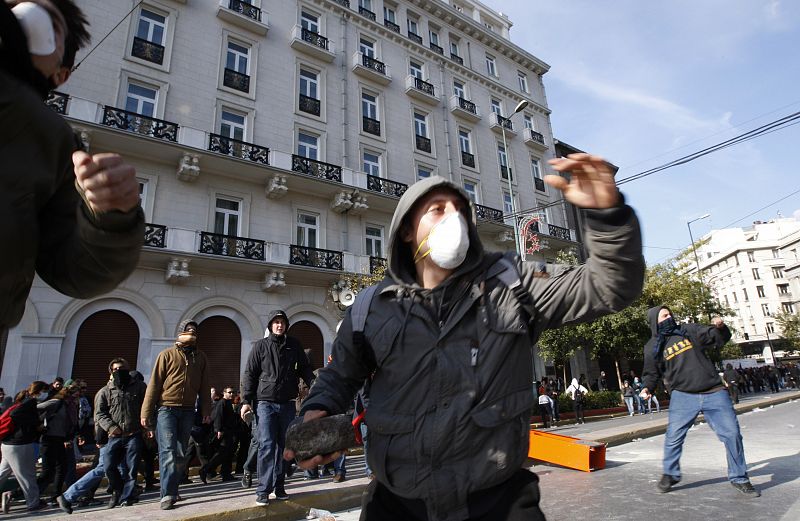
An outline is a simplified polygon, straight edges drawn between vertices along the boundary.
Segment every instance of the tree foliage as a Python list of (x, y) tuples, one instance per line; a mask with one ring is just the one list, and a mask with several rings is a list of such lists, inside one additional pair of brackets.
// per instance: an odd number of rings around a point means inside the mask
[(776, 313), (775, 319), (781, 329), (781, 336), (794, 348), (800, 347), (800, 315), (785, 312)]
[(744, 356), (741, 347), (737, 344), (731, 341), (729, 341), (720, 349), (719, 356), (720, 361), (725, 360), (733, 360), (742, 358)]

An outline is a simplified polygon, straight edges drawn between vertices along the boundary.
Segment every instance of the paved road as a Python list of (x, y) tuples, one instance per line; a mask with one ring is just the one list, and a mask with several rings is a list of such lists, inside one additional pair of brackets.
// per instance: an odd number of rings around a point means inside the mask
[[(607, 468), (590, 474), (548, 465), (537, 465), (532, 468), (541, 478), (542, 507), (549, 521), (572, 521), (577, 520), (610, 521), (640, 519), (678, 521), (715, 520), (757, 520), (800, 521), (800, 400), (756, 410), (739, 416), (751, 480), (762, 493), (762, 498), (745, 498), (727, 482), (724, 448), (706, 423), (696, 425), (688, 434), (682, 459), (683, 481), (667, 494), (659, 494), (654, 486), (660, 477), (663, 436), (657, 436), (607, 449)], [(358, 510), (336, 513), (337, 521), (357, 521)], [(575, 426), (573, 432), (581, 431), (585, 426)], [(637, 417), (618, 421), (638, 421)]]

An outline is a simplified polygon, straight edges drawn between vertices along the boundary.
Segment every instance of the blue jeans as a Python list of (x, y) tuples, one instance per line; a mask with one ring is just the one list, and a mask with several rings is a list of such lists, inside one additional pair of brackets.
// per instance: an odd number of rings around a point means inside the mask
[(96, 466), (84, 475), (63, 493), (63, 497), (70, 503), (75, 503), (79, 498), (93, 495), (94, 491), (106, 474), (105, 468), (106, 454), (106, 446), (99, 448), (98, 458), (98, 462)]
[(628, 410), (629, 415), (633, 415), (634, 413), (634, 397), (630, 396), (632, 397), (624, 397), (624, 400)]
[(737, 418), (730, 400), (727, 390), (723, 389), (714, 393), (704, 394), (687, 393), (675, 390), (670, 394), (669, 421), (665, 437), (663, 467), (665, 474), (680, 479), (681, 475), (679, 462), (685, 437), (697, 416), (702, 412), (706, 420), (717, 436), (725, 445), (728, 469), (728, 480), (734, 483), (749, 481), (747, 472), (742, 439)]
[(362, 422), (359, 427), (361, 432), (363, 442), (363, 446), (365, 467), (366, 474), (368, 477), (372, 475), (372, 471), (369, 465), (367, 457), (368, 447), (368, 428), (366, 424)]
[[(140, 432), (129, 436), (117, 437), (110, 437), (106, 446), (105, 471), (110, 485), (114, 491), (120, 493), (120, 502), (130, 499), (133, 494), (135, 486), (142, 441)], [(125, 464), (125, 472), (121, 473), (119, 468), (123, 460)]]
[(185, 472), (187, 448), (191, 429), (194, 423), (195, 410), (163, 406), (158, 409), (157, 415), (156, 432), (159, 450), (160, 494), (162, 500), (167, 497), (177, 499), (179, 482), (182, 478)]
[(283, 465), (283, 452), (285, 445), (285, 435), (289, 424), (296, 416), (295, 402), (279, 403), (259, 401), (257, 407), (259, 442), (257, 468), (259, 483), (256, 491), (256, 495), (267, 495), (274, 490), (283, 488), (285, 479)]

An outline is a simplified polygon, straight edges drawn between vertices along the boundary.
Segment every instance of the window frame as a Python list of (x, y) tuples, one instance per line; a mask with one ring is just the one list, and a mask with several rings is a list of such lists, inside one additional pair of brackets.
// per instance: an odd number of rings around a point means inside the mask
[[(258, 63), (258, 46), (256, 42), (237, 33), (224, 29), (221, 48), (218, 89), (233, 94), (237, 96), (254, 100), (257, 89)], [(224, 77), (227, 66), (227, 62), (229, 49), (229, 42), (248, 49), (247, 72), (242, 74), (246, 74), (249, 78), (249, 90), (246, 92), (224, 85)]]
[[(322, 136), (317, 132), (313, 130), (309, 130), (305, 127), (296, 128), (295, 139), (296, 145), (294, 149), (296, 154), (299, 156), (316, 161), (322, 161), (322, 145), (321, 147)], [(309, 143), (305, 142), (302, 146), (304, 146), (309, 150), (316, 150), (316, 157), (311, 157), (307, 155), (303, 155), (301, 152), (301, 135), (305, 135), (313, 138), (317, 141), (312, 148)]]
[(527, 74), (523, 73), (522, 71), (518, 71), (518, 82), (520, 91), (526, 94), (530, 94), (530, 89)]
[[(385, 252), (385, 228), (384, 226), (371, 223), (365, 223), (364, 228), (364, 235), (365, 239), (364, 246), (364, 254), (371, 257), (384, 258)], [(378, 231), (379, 235), (369, 234), (370, 227), (371, 228)], [(372, 253), (370, 253), (370, 243), (373, 243), (372, 249)], [(378, 243), (378, 247), (373, 246), (376, 241)], [(380, 250), (378, 255), (375, 254), (377, 250)]]
[[(292, 236), (293, 244), (302, 247), (317, 249), (323, 249), (321, 233), (322, 231), (322, 216), (320, 212), (315, 211), (302, 208), (296, 208), (294, 212), (294, 232)], [(315, 243), (313, 246), (308, 243), (307, 233), (304, 233), (304, 241), (299, 241), (299, 234), (301, 229), (306, 230), (314, 230)], [(315, 225), (311, 226), (300, 222), (301, 215), (312, 217), (315, 219)]]
[(486, 52), (486, 57), (485, 61), (486, 65), (487, 75), (492, 78), (499, 78), (499, 75), (497, 67), (497, 62), (496, 57)]
[[(135, 20), (135, 23), (129, 23), (128, 35), (126, 41), (123, 59), (135, 63), (166, 72), (170, 72), (172, 51), (174, 44), (175, 27), (178, 15), (175, 9), (159, 4), (155, 4), (151, 2), (144, 2), (137, 6), (135, 12), (132, 16), (131, 20)], [(134, 37), (137, 36), (139, 24), (142, 10), (150, 11), (165, 18), (165, 26), (163, 42), (160, 44), (164, 46), (164, 54), (162, 63), (160, 64), (137, 57), (132, 54)]]

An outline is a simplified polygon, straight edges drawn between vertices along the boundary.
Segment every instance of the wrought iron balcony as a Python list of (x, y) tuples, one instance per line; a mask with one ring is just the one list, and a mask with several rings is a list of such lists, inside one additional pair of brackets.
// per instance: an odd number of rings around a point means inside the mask
[(358, 10), (359, 14), (373, 21), (376, 21), (376, 14), (373, 12), (361, 6), (359, 6)]
[(476, 104), (472, 102), (461, 97), (458, 97), (458, 104), (460, 108), (469, 112), (473, 114), (477, 115), (477, 109)]
[(269, 150), (268, 148), (212, 133), (209, 137), (209, 143), (208, 148), (210, 151), (238, 158), (265, 165), (269, 165)]
[(321, 104), (320, 100), (301, 94), (299, 96), (299, 109), (304, 112), (319, 116), (321, 112)]
[(350, 4), (349, 0), (332, 0), (336, 3), (344, 7), (349, 8), (350, 8)]
[(450, 57), (451, 59), (461, 65), (465, 64), (464, 63), (463, 58), (456, 54), (452, 53), (451, 52)]
[(367, 177), (367, 188), (372, 191), (394, 196), (401, 197), (408, 187), (408, 185), (368, 174)]
[(439, 54), (444, 55), (444, 49), (440, 46), (431, 42), (429, 45), (430, 49)]
[(560, 239), (568, 241), (572, 240), (570, 231), (569, 229), (550, 224), (547, 224), (547, 233), (551, 236)]
[(69, 99), (69, 95), (56, 91), (49, 91), (46, 101), (46, 105), (47, 105), (58, 113), (62, 114), (66, 114), (67, 103)]
[(385, 19), (384, 22), (384, 26), (393, 31), (397, 33), (400, 33), (400, 26), (397, 24), (391, 21)]
[(506, 130), (513, 131), (513, 123), (510, 119), (505, 117), (498, 114), (496, 114), (497, 122), (499, 125), (503, 126)]
[(343, 256), (342, 252), (295, 245), (290, 245), (290, 257), (289, 262), (290, 264), (314, 267), (342, 271), (343, 269)]
[(342, 170), (341, 166), (331, 164), (319, 161), (294, 154), (292, 156), (292, 171), (322, 179), (333, 181), (342, 182)]
[(225, 68), (224, 73), (223, 84), (228, 87), (247, 93), (249, 90), (250, 76), (228, 68)]
[(261, 22), (261, 9), (244, 0), (229, 0), (229, 9), (237, 12), (255, 21)]
[(381, 136), (381, 122), (378, 120), (364, 116), (362, 119), (362, 127), (363, 131), (377, 136)]
[(102, 125), (112, 127), (131, 132), (164, 140), (175, 142), (177, 141), (178, 124), (142, 115), (132, 112), (108, 106), (104, 106)]
[(513, 170), (508, 167), (504, 165), (500, 165), (501, 174), (501, 178), (505, 180), (505, 179), (509, 179), (509, 175), (512, 182), (513, 180)]
[(160, 248), (164, 248), (166, 243), (166, 235), (167, 227), (163, 225), (147, 223), (145, 224), (144, 245), (147, 246)]
[(431, 96), (435, 96), (435, 90), (434, 85), (430, 83), (420, 79), (421, 78), (414, 77), (414, 87), (419, 90)]
[(477, 204), (475, 204), (476, 214), (477, 219), (481, 221), (492, 222), (503, 222), (503, 214), (500, 210), (485, 206)]
[(535, 188), (536, 190), (544, 192), (545, 190), (545, 184), (542, 178), (534, 177)]
[(408, 32), (408, 38), (418, 43), (418, 44), (422, 44), (423, 40), (421, 36), (417, 34), (412, 32)]
[(461, 160), (463, 165), (469, 167), (474, 168), (475, 166), (475, 159), (474, 155), (468, 152), (462, 151), (461, 154)]
[(370, 256), (370, 273), (374, 274), (380, 269), (386, 270), (388, 266), (388, 262), (386, 258)]
[(206, 232), (200, 232), (200, 246), (198, 252), (203, 253), (263, 261), (265, 257), (265, 242), (260, 240)]
[(328, 50), (329, 46), (329, 42), (327, 38), (315, 32), (308, 30), (305, 28), (301, 28), (301, 39), (311, 44), (323, 49)]
[(138, 37), (134, 37), (132, 49), (132, 56), (154, 63), (159, 64), (163, 64), (165, 46)]
[(531, 140), (541, 144), (545, 146), (545, 142), (544, 137), (542, 134), (531, 129), (527, 129), (529, 130), (530, 138)]
[(381, 74), (386, 75), (386, 65), (382, 62), (365, 54), (362, 53), (362, 62), (363, 66), (367, 68), (375, 71)]
[(431, 146), (431, 140), (424, 136), (419, 135), (415, 135), (415, 144), (417, 149), (426, 152), (430, 153), (432, 149)]

